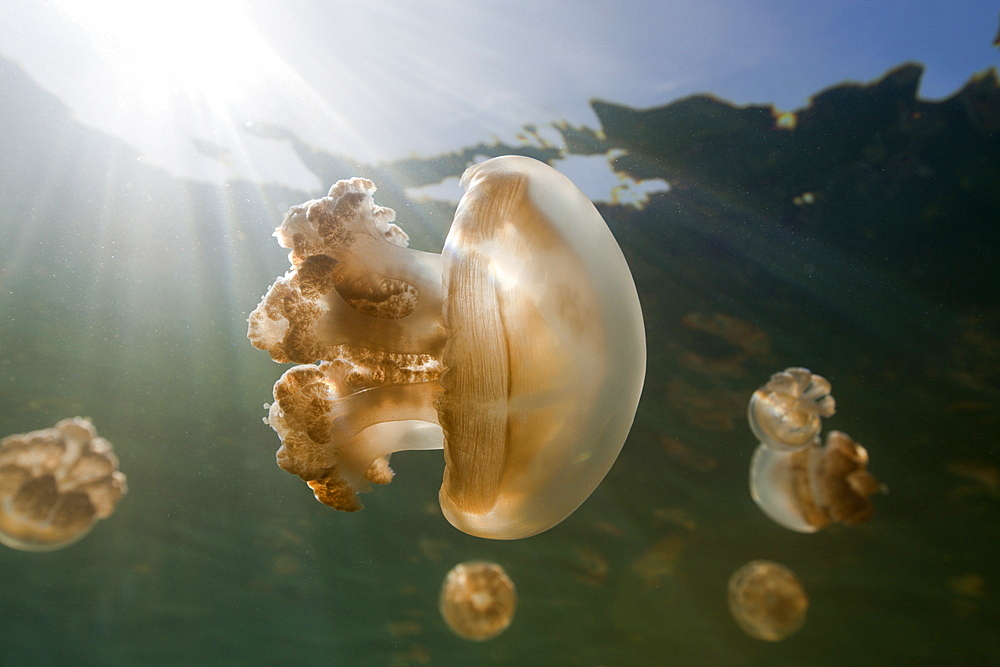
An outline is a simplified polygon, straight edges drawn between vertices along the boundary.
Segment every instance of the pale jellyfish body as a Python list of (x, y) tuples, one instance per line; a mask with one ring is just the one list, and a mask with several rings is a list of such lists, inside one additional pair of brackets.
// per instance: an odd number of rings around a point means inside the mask
[(827, 435), (825, 447), (816, 442), (806, 448), (795, 451), (778, 451), (761, 444), (754, 453), (750, 469), (750, 490), (752, 498), (765, 514), (778, 524), (796, 532), (813, 533), (832, 523), (855, 525), (866, 521), (875, 510), (868, 497), (880, 491), (880, 486), (872, 474), (867, 470), (868, 454), (864, 447), (842, 432), (832, 431)]
[(339, 509), (360, 509), (356, 493), (392, 479), (386, 457), (401, 449), (445, 448), (446, 469), (438, 499), (449, 522), (469, 534), (498, 539), (528, 537), (559, 523), (585, 501), (613, 464), (629, 431), (643, 383), (646, 349), (641, 312), (631, 275), (616, 242), (594, 206), (569, 180), (542, 162), (508, 155), (469, 168), (461, 180), (466, 189), (441, 256), (406, 249), (406, 235), (392, 223), (394, 212), (374, 205), (372, 183), (359, 179), (338, 182), (327, 197), (292, 209), (275, 235), (291, 249), (292, 271), (274, 284), (250, 318), (249, 338), (276, 360), (321, 364), (294, 367), (276, 385), (269, 420), (282, 438), (278, 464), (306, 480), (321, 501)]
[[(441, 420), (448, 438), (459, 446), (445, 448), (447, 467), (440, 495), (441, 508), (450, 522), (470, 534), (497, 538), (509, 530), (526, 536), (543, 531), (572, 513), (593, 491), (613, 464), (629, 431), (640, 394), (645, 364), (645, 342), (640, 308), (628, 267), (610, 231), (590, 201), (563, 175), (540, 162), (524, 158), (488, 161), (468, 169), (462, 181), (468, 191), (460, 204), (444, 249), (445, 325), (451, 334), (445, 348)], [(468, 350), (485, 351), (490, 367), (481, 370)]]
[(99, 437), (88, 420), (77, 418), (61, 420), (55, 427), (0, 439), (0, 544), (23, 551), (51, 551), (66, 547), (82, 539), (100, 519), (108, 518), (127, 489), (125, 477), (118, 469), (118, 461), (107, 441)]
[(820, 445), (822, 418), (834, 415), (835, 405), (828, 380), (801, 367), (791, 367), (772, 375), (769, 381), (752, 394), (748, 407), (748, 420), (751, 430), (760, 442), (751, 460), (749, 482), (751, 497), (764, 513), (779, 525), (797, 532), (813, 533), (832, 523), (851, 525), (862, 523), (870, 517), (874, 509), (868, 497), (880, 490), (880, 485), (867, 469), (869, 457), (865, 448), (840, 430), (827, 433), (825, 446)]
[(831, 417), (835, 412), (835, 403), (829, 382), (821, 376), (811, 373), (807, 368), (791, 367), (772, 375), (768, 382), (753, 393), (748, 406), (748, 422), (751, 430), (761, 443), (778, 451), (792, 451), (808, 447), (818, 438), (822, 426), (821, 417)]
[(452, 631), (463, 638), (475, 641), (484, 641), (495, 637), (507, 629), (512, 623), (517, 603), (516, 587), (504, 569), (498, 564), (482, 561), (468, 561), (454, 566), (445, 577), (439, 597), (439, 609), (442, 617)]
[(797, 576), (785, 566), (772, 561), (756, 560), (748, 563), (733, 573), (728, 584), (728, 601), (730, 610), (739, 627), (749, 636), (766, 641), (780, 641), (797, 632), (805, 622), (808, 605), (807, 595)]

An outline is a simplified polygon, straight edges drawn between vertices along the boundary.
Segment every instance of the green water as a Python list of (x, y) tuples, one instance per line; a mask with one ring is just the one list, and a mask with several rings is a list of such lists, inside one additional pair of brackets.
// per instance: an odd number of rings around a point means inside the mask
[[(624, 112), (600, 111), (606, 134), (591, 150), (631, 149), (618, 167), (641, 177), (661, 176), (674, 187), (644, 208), (601, 206), (632, 267), (647, 323), (649, 367), (636, 424), (615, 467), (584, 506), (556, 528), (528, 540), (496, 543), (463, 535), (443, 520), (435, 502), (444, 462), (437, 451), (394, 455), (395, 482), (362, 497), (366, 509), (350, 516), (317, 504), (306, 486), (274, 465), (277, 436), (260, 421), (281, 367), (245, 341), (245, 318), (288, 261), (269, 234), (288, 207), (318, 194), (242, 183), (221, 187), (179, 181), (135, 162), (127, 147), (74, 123), (58, 103), (35, 89), (13, 65), (2, 62), (9, 98), (0, 109), (0, 238), (0, 435), (46, 427), (67, 416), (88, 416), (115, 448), (131, 489), (114, 514), (77, 545), (48, 554), (0, 550), (0, 664), (151, 665), (427, 664), (686, 665), (987, 664), (1000, 656), (997, 555), (1000, 460), (1000, 311), (996, 262), (998, 177), (995, 80), (983, 80), (954, 101), (915, 102), (903, 77), (861, 97), (835, 93), (795, 130), (772, 141), (763, 115), (666, 113), (637, 121)], [(802, 536), (774, 525), (754, 506), (745, 487), (754, 444), (743, 417), (747, 398), (771, 373), (791, 365), (805, 365), (831, 380), (839, 409), (827, 426), (848, 432), (868, 448), (873, 474), (888, 487), (869, 523)], [(460, 172), (471, 155), (530, 151), (518, 146), (479, 146), (439, 159), (373, 167), (315, 154), (310, 165), (325, 182), (358, 174), (378, 182), (377, 202), (394, 207), (415, 248), (438, 252), (451, 217), (448, 204), (405, 202), (401, 188)], [(804, 628), (780, 644), (745, 637), (729, 616), (724, 589), (731, 573), (750, 559), (779, 560), (798, 574), (812, 601)], [(439, 585), (452, 564), (474, 558), (502, 563), (518, 587), (520, 603), (511, 629), (491, 642), (474, 644), (451, 635), (436, 611)], [(805, 190), (820, 198), (811, 209), (790, 202)]]

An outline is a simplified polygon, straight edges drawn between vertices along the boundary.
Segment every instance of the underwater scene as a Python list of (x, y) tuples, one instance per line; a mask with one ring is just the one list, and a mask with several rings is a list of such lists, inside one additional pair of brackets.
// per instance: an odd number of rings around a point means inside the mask
[[(806, 100), (795, 109), (727, 97), (708, 78), (618, 101), (587, 92), (583, 117), (545, 116), (523, 98), (464, 99), (445, 72), (427, 71), (426, 95), (464, 109), (421, 138), (418, 122), (393, 133), (388, 154), (346, 118), (392, 101), (374, 94), (317, 112), (299, 89), (301, 114), (240, 115), (228, 134), (207, 132), (204, 119), (236, 108), (184, 81), (217, 73), (201, 45), (195, 67), (145, 71), (196, 112), (161, 119), (179, 142), (161, 154), (139, 136), (158, 125), (148, 87), (94, 102), (95, 116), (69, 92), (92, 84), (66, 75), (76, 40), (103, 33), (93, 71), (110, 71), (120, 35), (142, 33), (131, 49), (160, 39), (126, 5), (97, 1), (90, 10), (57, 1), (33, 18), (5, 2), (9, 26), (0, 30), (0, 573), (0, 665), (414, 665), (1000, 665), (1000, 88), (996, 7), (981, 1), (964, 7), (984, 29), (960, 36), (987, 54), (945, 95), (922, 94), (931, 67), (905, 55), (877, 73), (809, 79)], [(550, 35), (553, 44), (603, 16), (632, 11), (622, 25), (669, 20), (652, 3), (583, 3), (562, 25), (483, 21), (480, 28)], [(341, 6), (302, 0), (266, 27), (316, 47)], [(216, 3), (178, 3), (184, 23), (158, 22), (181, 52), (186, 23), (211, 28)], [(292, 84), (327, 74), (345, 87), (365, 72), (346, 60), (282, 73)], [(616, 48), (639, 52), (657, 30), (646, 26), (626, 48), (618, 35), (598, 49), (614, 68)], [(372, 3), (387, 28), (343, 39), (392, 42), (393, 3)], [(597, 56), (568, 64), (567, 90), (587, 89)], [(224, 24), (253, 19), (264, 3), (225, 3)], [(473, 33), (454, 45), (504, 53), (505, 41)], [(424, 61), (417, 51), (387, 68), (405, 84)], [(312, 123), (343, 128), (342, 144), (323, 144)], [(807, 12), (813, 3), (761, 2), (770, 12)], [(822, 12), (858, 18), (860, 3), (831, 3)], [(948, 3), (926, 2), (927, 13), (947, 27)], [(494, 121), (497, 106), (517, 120), (505, 134)], [(697, 3), (679, 2), (674, 17), (683, 25)], [(133, 114), (136, 134), (108, 129)], [(169, 151), (196, 156), (186, 172)], [(111, 15), (138, 21), (112, 33)], [(358, 47), (375, 67), (386, 58)]]

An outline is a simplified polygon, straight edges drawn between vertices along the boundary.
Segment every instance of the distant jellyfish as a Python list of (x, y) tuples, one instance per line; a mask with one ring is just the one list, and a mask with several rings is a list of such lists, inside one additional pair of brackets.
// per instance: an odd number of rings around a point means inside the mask
[(808, 447), (797, 451), (777, 451), (762, 444), (756, 450), (751, 461), (749, 481), (751, 496), (764, 513), (777, 523), (796, 532), (812, 533), (832, 523), (851, 525), (862, 523), (870, 517), (874, 509), (869, 497), (880, 490), (880, 485), (872, 474), (867, 470), (868, 454), (865, 448), (842, 432), (832, 431), (826, 436), (826, 445), (822, 448), (817, 441)]
[(60, 421), (55, 427), (6, 437), (0, 440), (0, 543), (12, 548), (30, 552), (56, 550), (76, 542), (89, 532), (98, 519), (108, 518), (127, 489), (125, 476), (118, 470), (118, 461), (109, 442), (98, 436), (90, 421), (78, 417)]
[(460, 637), (475, 641), (485, 641), (502, 633), (512, 622), (517, 600), (515, 586), (502, 567), (494, 563), (482, 561), (467, 561), (454, 566), (447, 575), (442, 586), (439, 605), (442, 616), (450, 628)]
[(821, 376), (813, 374), (807, 368), (791, 367), (772, 375), (769, 381), (753, 393), (749, 402), (747, 415), (751, 431), (760, 442), (776, 450), (788, 451), (807, 447), (815, 441), (821, 429), (821, 417), (831, 417), (835, 412), (835, 401), (831, 393), (831, 384)]
[(808, 605), (807, 595), (797, 576), (785, 566), (772, 561), (756, 560), (746, 564), (733, 573), (728, 582), (728, 602), (730, 610), (739, 627), (751, 637), (768, 641), (780, 641), (795, 633), (805, 622)]

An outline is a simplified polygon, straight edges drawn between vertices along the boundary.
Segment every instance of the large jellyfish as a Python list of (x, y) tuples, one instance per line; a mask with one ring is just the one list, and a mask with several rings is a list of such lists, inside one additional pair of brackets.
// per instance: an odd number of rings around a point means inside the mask
[(468, 168), (461, 181), (466, 190), (441, 255), (407, 249), (408, 237), (393, 221), (396, 213), (373, 203), (374, 183), (360, 178), (337, 182), (326, 197), (293, 207), (275, 233), (281, 246), (290, 248), (291, 271), (276, 280), (249, 319), (249, 340), (277, 361), (305, 364), (289, 369), (276, 384), (268, 421), (281, 437), (278, 465), (306, 481), (321, 502), (344, 511), (361, 509), (356, 493), (393, 479), (387, 457), (398, 450), (444, 448), (446, 467), (438, 501), (447, 520), (468, 534), (497, 539), (526, 538), (556, 525), (583, 503), (612, 466), (629, 431), (641, 391), (645, 369), (645, 338), (639, 302), (629, 269), (615, 239), (594, 206), (567, 178), (541, 161), (506, 155)]
[(79, 540), (91, 530), (98, 520), (108, 518), (127, 489), (125, 476), (118, 470), (118, 461), (108, 441), (98, 436), (89, 420), (78, 418), (60, 420), (55, 427), (6, 437), (0, 440), (0, 543), (23, 551), (50, 551), (65, 547)]

